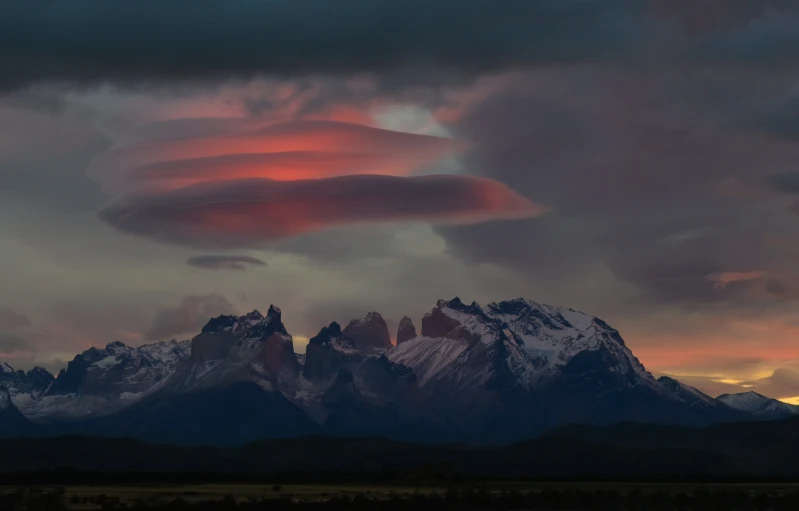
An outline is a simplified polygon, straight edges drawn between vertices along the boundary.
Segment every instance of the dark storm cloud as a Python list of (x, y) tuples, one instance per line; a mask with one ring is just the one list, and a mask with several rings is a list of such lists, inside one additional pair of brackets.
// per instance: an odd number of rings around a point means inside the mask
[(9, 309), (0, 308), (0, 330), (5, 330), (14, 329), (30, 325), (30, 321), (28, 317)]
[(186, 262), (187, 265), (209, 270), (233, 270), (242, 271), (246, 270), (248, 266), (267, 266), (265, 262), (255, 257), (240, 255), (212, 255), (210, 254), (191, 257)]
[(163, 308), (156, 313), (151, 326), (145, 335), (148, 340), (165, 340), (184, 335), (191, 337), (199, 333), (201, 328), (211, 318), (223, 314), (234, 314), (235, 310), (232, 304), (222, 295), (214, 293), (208, 295), (190, 296), (183, 297), (178, 305)]
[(790, 290), (788, 286), (782, 282), (776, 279), (767, 280), (765, 288), (767, 292), (779, 296), (786, 296)]
[(54, 114), (43, 107), (19, 104), (15, 101), (10, 105), (0, 97), (0, 205), (7, 206), (12, 200), (20, 200), (30, 207), (35, 205), (67, 212), (83, 211), (96, 209), (108, 198), (101, 193), (100, 186), (87, 180), (85, 174), (86, 163), (93, 156), (108, 146), (108, 139), (96, 131), (94, 119), (76, 109), (70, 109)]
[[(799, 97), (792, 93), (786, 96), (784, 90), (777, 93), (777, 98), (768, 100), (758, 105), (740, 119), (737, 123), (740, 127), (762, 132), (779, 139), (794, 142), (799, 140)], [(738, 108), (747, 106), (739, 103)]]
[(647, 3), (634, 0), (577, 0), (517, 1), (473, 0), (453, 2), (357, 0), (344, 3), (327, 0), (284, 1), (278, 0), (194, 0), (190, 6), (179, 0), (148, 0), (110, 3), (100, 0), (55, 0), (35, 3), (3, 1), (0, 22), (0, 88), (12, 89), (43, 81), (90, 83), (106, 81), (133, 83), (188, 81), (260, 75), (295, 76), (318, 73), (389, 72), (410, 67), (448, 69), (463, 75), (540, 63), (575, 62), (630, 54), (646, 28), (640, 24), (647, 11)]
[[(650, 80), (633, 73), (608, 74), (594, 68), (567, 72), (541, 72), (481, 102), (451, 128), (454, 135), (472, 143), (472, 150), (462, 159), (471, 172), (500, 180), (533, 200), (544, 201), (555, 212), (532, 221), (517, 221), (498, 224), (436, 228), (446, 239), (451, 253), (474, 262), (489, 262), (516, 269), (539, 289), (567, 288), (584, 301), (605, 307), (598, 290), (588, 290), (586, 283), (603, 282), (620, 287), (606, 292), (620, 297), (622, 289), (632, 294), (627, 310), (645, 303), (742, 307), (797, 299), (795, 262), (789, 252), (771, 243), (770, 238), (795, 239), (799, 229), (789, 216), (777, 220), (768, 195), (751, 192), (770, 169), (782, 168), (793, 159), (793, 150), (782, 142), (753, 136), (735, 129), (728, 130), (714, 117), (720, 105), (689, 102), (674, 93), (692, 85), (703, 87), (700, 78)], [(743, 183), (741, 196), (730, 196), (724, 184)], [(780, 178), (780, 187), (792, 186), (792, 179)]]
[(791, 173), (783, 173), (773, 174), (765, 177), (763, 181), (766, 186), (771, 189), (780, 192), (794, 194), (799, 193), (799, 172), (793, 172)]
[[(757, 0), (762, 6), (746, 12), (741, 12), (736, 21), (724, 30), (716, 30), (704, 35), (697, 44), (692, 47), (690, 55), (685, 55), (689, 59), (720, 62), (728, 64), (739, 64), (754, 65), (764, 69), (794, 64), (799, 52), (799, 20), (796, 2), (792, 0), (777, 0), (769, 2)], [(717, 2), (723, 10), (724, 2)]]
[(0, 354), (5, 355), (21, 352), (35, 352), (35, 349), (22, 337), (14, 334), (4, 333), (0, 332)]
[(0, 88), (10, 90), (46, 81), (86, 84), (110, 81), (129, 85), (188, 82), (259, 76), (294, 77), (321, 74), (377, 73), (405, 84), (467, 78), (489, 72), (543, 64), (589, 62), (643, 62), (654, 56), (690, 61), (782, 65), (795, 63), (799, 34), (795, 3), (786, 0), (676, 2), (661, 0), (479, 0), (429, 2), (425, 0), (354, 0), (345, 4), (329, 0), (282, 1), (278, 0), (194, 0), (189, 7), (179, 0), (144, 0), (136, 2), (107, 2), (100, 0), (54, 0), (32, 3), (3, 0), (0, 21)]

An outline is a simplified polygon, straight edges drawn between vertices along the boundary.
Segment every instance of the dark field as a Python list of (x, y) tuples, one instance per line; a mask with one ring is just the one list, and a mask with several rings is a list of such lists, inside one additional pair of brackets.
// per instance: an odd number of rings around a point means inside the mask
[(778, 510), (799, 509), (799, 483), (689, 483), (527, 482), (489, 482), (452, 486), (325, 484), (140, 484), (49, 486), (0, 486), (0, 511), (97, 510), (172, 510), (197, 511), (222, 510), (253, 511), (274, 509), (301, 510), (373, 509), (397, 510), (451, 509), (464, 510), (549, 510), (568, 511), (591, 510)]

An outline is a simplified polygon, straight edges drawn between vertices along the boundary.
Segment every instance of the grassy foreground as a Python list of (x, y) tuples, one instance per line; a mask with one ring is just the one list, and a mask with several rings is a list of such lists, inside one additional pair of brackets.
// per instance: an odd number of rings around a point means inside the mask
[(10, 499), (23, 493), (34, 502), (41, 498), (41, 505), (25, 506), (30, 509), (106, 510), (111, 509), (169, 509), (182, 508), (215, 504), (217, 508), (261, 505), (269, 509), (268, 501), (280, 501), (284, 505), (290, 502), (309, 504), (366, 500), (414, 503), (408, 509), (418, 508), (420, 504), (438, 499), (443, 504), (459, 494), (501, 500), (515, 494), (533, 502), (540, 500), (553, 504), (548, 509), (558, 509), (557, 501), (585, 501), (585, 509), (604, 509), (593, 504), (616, 502), (639, 503), (645, 507), (670, 501), (696, 504), (703, 502), (701, 509), (717, 509), (714, 504), (749, 501), (750, 509), (760, 509), (759, 503), (768, 504), (768, 509), (782, 509), (781, 505), (799, 504), (799, 483), (689, 483), (527, 482), (488, 482), (454, 487), (407, 485), (329, 484), (138, 484), (53, 486), (0, 486), (0, 496)]

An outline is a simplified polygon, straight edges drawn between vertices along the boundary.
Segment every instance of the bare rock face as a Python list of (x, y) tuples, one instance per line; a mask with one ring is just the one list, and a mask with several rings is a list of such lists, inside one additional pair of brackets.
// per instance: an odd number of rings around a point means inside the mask
[(190, 358), (194, 361), (198, 362), (202, 361), (223, 360), (229, 355), (231, 344), (237, 339), (233, 333), (224, 333), (202, 334), (194, 338), (191, 342), (191, 351)]
[(355, 346), (352, 340), (344, 336), (338, 323), (333, 322), (327, 327), (323, 327), (315, 337), (311, 338), (306, 350), (305, 362), (302, 369), (303, 374), (307, 380), (327, 380), (331, 378), (343, 367), (355, 366), (365, 357)]
[(478, 342), (481, 338), (471, 331), (457, 319), (452, 314), (448, 314), (444, 309), (458, 311), (457, 316), (468, 318), (484, 315), (476, 304), (468, 305), (463, 304), (457, 297), (450, 301), (439, 300), (436, 307), (430, 312), (425, 315), (422, 320), (422, 327), (421, 332), (423, 337), (439, 338), (443, 338), (473, 342)]
[(23, 436), (29, 431), (31, 425), (27, 418), (25, 418), (12, 402), (10, 392), (5, 386), (0, 386), (0, 438), (5, 438)]
[(386, 402), (400, 402), (418, 392), (418, 386), (416, 376), (410, 368), (390, 361), (384, 354), (379, 357), (368, 357), (357, 367), (357, 374), (360, 383), (366, 391)]
[(264, 369), (268, 375), (278, 382), (294, 382), (301, 371), (301, 367), (296, 356), (291, 336), (273, 333), (262, 343), (260, 357)]
[(333, 383), (324, 393), (322, 399), (325, 406), (328, 407), (351, 403), (358, 400), (361, 396), (361, 392), (356, 385), (354, 375), (350, 369), (340, 369)]
[(382, 316), (376, 312), (370, 312), (365, 318), (358, 320), (353, 320), (343, 329), (342, 334), (346, 337), (350, 339), (358, 350), (365, 353), (377, 352), (387, 350), (392, 347), (388, 326)]
[(6, 387), (2, 386), (0, 389), (0, 412), (5, 411), (13, 406), (10, 393)]
[(412, 339), (416, 337), (417, 335), (415, 327), (411, 319), (407, 317), (403, 317), (399, 324), (398, 329), (396, 340), (397, 345)]

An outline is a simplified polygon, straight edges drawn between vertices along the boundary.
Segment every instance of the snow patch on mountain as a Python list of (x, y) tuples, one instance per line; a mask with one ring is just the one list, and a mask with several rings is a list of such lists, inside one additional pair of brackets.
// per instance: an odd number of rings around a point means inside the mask
[(118, 358), (112, 355), (92, 364), (96, 367), (105, 368), (112, 367), (116, 365), (120, 362)]
[(412, 368), (422, 386), (440, 373), (450, 368), (469, 347), (468, 341), (442, 338), (416, 337), (398, 345), (389, 354), (389, 359), (393, 362)]

